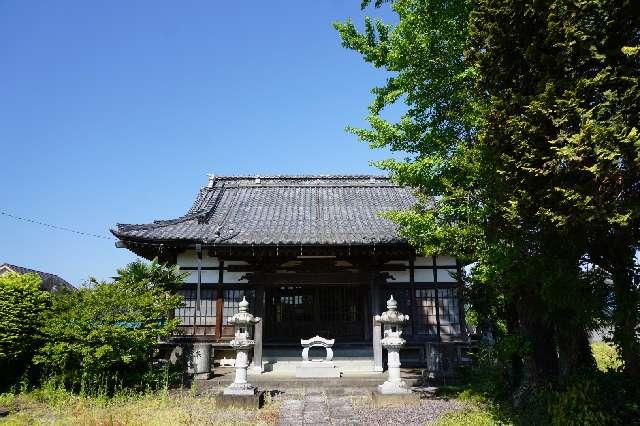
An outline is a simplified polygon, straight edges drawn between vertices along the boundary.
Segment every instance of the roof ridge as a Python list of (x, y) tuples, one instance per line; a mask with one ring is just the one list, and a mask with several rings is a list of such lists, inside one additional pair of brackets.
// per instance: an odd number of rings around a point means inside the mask
[(256, 179), (256, 178), (263, 179), (331, 179), (338, 180), (342, 179), (346, 180), (353, 179), (372, 179), (390, 180), (390, 176), (386, 175), (360, 174), (338, 174), (334, 175), (328, 174), (292, 175), (265, 175), (255, 174), (253, 175), (215, 175), (216, 180), (222, 179), (227, 180)]

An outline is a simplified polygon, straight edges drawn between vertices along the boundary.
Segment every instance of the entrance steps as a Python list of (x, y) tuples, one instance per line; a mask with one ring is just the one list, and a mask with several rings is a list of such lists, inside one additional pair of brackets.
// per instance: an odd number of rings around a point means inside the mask
[[(367, 395), (376, 390), (378, 386), (386, 380), (387, 373), (347, 373), (339, 378), (297, 378), (294, 373), (286, 373), (266, 372), (262, 374), (252, 374), (250, 370), (248, 381), (261, 390), (283, 392), (290, 395), (299, 392), (324, 392), (328, 394), (345, 395)], [(212, 394), (221, 391), (233, 381), (234, 375), (234, 368), (217, 367), (209, 380), (197, 380), (196, 387), (197, 392)], [(411, 386), (423, 386), (422, 377), (419, 370), (402, 368), (400, 373), (404, 381)]]

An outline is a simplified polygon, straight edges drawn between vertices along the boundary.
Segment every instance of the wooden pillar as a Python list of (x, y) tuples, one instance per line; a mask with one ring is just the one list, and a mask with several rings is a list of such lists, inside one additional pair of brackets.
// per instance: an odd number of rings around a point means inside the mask
[[(252, 372), (257, 373), (262, 373), (263, 371), (262, 365), (263, 351), (263, 335), (265, 316), (265, 299), (264, 274), (262, 270), (255, 270), (253, 277), (253, 283), (255, 290), (254, 311), (256, 316), (260, 317), (262, 320), (255, 324), (254, 335), (255, 344), (253, 349)], [(260, 266), (256, 265), (257, 269)]]
[(367, 341), (371, 339), (372, 333), (372, 329), (369, 328), (368, 318), (370, 317), (371, 313), (369, 308), (370, 302), (370, 297), (368, 297), (371, 288), (364, 287), (362, 292), (363, 296), (361, 301), (363, 310), (364, 334), (364, 340)]
[(439, 298), (438, 276), (437, 259), (435, 255), (432, 257), (434, 266), (433, 271), (434, 278), (435, 294), (435, 306), (436, 312), (437, 334), (437, 339), (439, 343), (441, 340), (440, 319)]
[(222, 338), (223, 316), (223, 305), (224, 305), (222, 284), (224, 275), (224, 261), (220, 260), (219, 262), (218, 279), (217, 293), (216, 310), (216, 335), (218, 339)]

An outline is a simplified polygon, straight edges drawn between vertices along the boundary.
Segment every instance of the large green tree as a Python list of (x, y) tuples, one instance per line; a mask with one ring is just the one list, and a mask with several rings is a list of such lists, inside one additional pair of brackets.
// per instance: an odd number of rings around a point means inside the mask
[[(580, 311), (568, 309), (585, 298), (575, 298), (584, 282), (565, 273), (585, 259), (609, 272), (615, 293), (615, 340), (621, 350), (628, 374), (638, 375), (640, 355), (638, 343), (638, 290), (633, 283), (634, 255), (637, 248), (640, 208), (639, 89), (638, 47), (640, 32), (638, 2), (603, 0), (548, 0), (544, 1), (478, 0), (471, 21), (471, 57), (478, 70), (478, 84), (486, 98), (485, 125), (478, 137), (488, 164), (492, 164), (492, 184), (486, 186), (488, 198), (495, 202), (492, 220), (514, 240), (521, 239), (534, 256), (542, 256), (553, 269), (566, 271), (555, 281), (542, 282), (538, 289), (550, 307), (550, 319), (557, 322), (580, 318), (583, 324), (590, 324)], [(577, 335), (578, 327), (559, 328), (558, 342), (562, 345)], [(587, 351), (582, 338), (567, 348), (568, 354)]]
[[(604, 275), (587, 271), (594, 265), (610, 273), (614, 281), (616, 338), (631, 372), (637, 355), (637, 289), (633, 285), (633, 256), (638, 240), (638, 146), (637, 129), (638, 15), (634, 3), (602, 0), (532, 2), (521, 0), (438, 1), (396, 0), (390, 3), (399, 18), (394, 27), (367, 18), (361, 31), (350, 21), (336, 24), (344, 46), (362, 54), (364, 60), (391, 73), (385, 85), (374, 89), (367, 129), (349, 129), (372, 147), (405, 153), (404, 160), (392, 159), (377, 163), (400, 183), (414, 187), (421, 203), (414, 209), (389, 215), (420, 250), (429, 253), (448, 252), (475, 264), (468, 291), (480, 316), (503, 322), (510, 337), (521, 343), (513, 354), (515, 371), (522, 356), (526, 382), (543, 383), (593, 367), (586, 332), (595, 325), (602, 311)], [(384, 108), (397, 102), (407, 106), (398, 121), (385, 120)]]

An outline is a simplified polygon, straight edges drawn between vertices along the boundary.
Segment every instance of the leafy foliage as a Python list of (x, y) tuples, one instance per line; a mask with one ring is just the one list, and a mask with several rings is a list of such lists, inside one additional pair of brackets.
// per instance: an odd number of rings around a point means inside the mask
[(477, 136), (484, 155), (485, 199), (492, 204), (488, 222), (500, 232), (501, 237), (517, 247), (524, 263), (529, 256), (540, 260), (549, 279), (534, 285), (531, 272), (525, 285), (533, 293), (528, 295), (518, 286), (528, 305), (537, 295), (550, 312), (547, 321), (554, 322), (563, 318), (577, 319), (571, 329), (590, 326), (587, 316), (578, 314), (592, 309), (572, 309), (585, 287), (599, 286), (601, 281), (582, 281), (581, 262), (585, 259), (611, 274), (616, 295), (615, 338), (621, 347), (626, 367), (640, 375), (640, 343), (632, 330), (638, 325), (639, 293), (632, 280), (635, 250), (638, 246), (638, 218), (640, 214), (640, 153), (636, 128), (640, 118), (638, 103), (640, 76), (638, 58), (633, 51), (640, 41), (640, 12), (636, 2), (550, 0), (539, 2), (500, 0), (478, 0), (470, 22), (470, 60), (477, 66), (477, 83), (485, 100), (483, 127)]
[(612, 371), (617, 371), (623, 366), (619, 355), (616, 349), (613, 345), (603, 342), (598, 343), (593, 343), (591, 346), (598, 369), (603, 372)]
[[(383, 67), (392, 73), (384, 86), (373, 88), (374, 99), (369, 107), (369, 129), (348, 128), (373, 148), (385, 148), (408, 155), (404, 160), (390, 159), (379, 162), (377, 166), (388, 171), (397, 182), (415, 188), (422, 202), (414, 210), (390, 213), (389, 217), (402, 225), (402, 232), (418, 247), (429, 253), (445, 252), (466, 259), (471, 258), (481, 243), (482, 229), (477, 226), (482, 214), (477, 193), (478, 161), (477, 151), (472, 143), (479, 117), (474, 95), (475, 70), (465, 60), (470, 2), (466, 0), (432, 1), (400, 0), (390, 4), (399, 17), (399, 23), (394, 28), (379, 21), (365, 19), (364, 32), (359, 32), (352, 21), (334, 24), (341, 36), (343, 45), (360, 53), (366, 61), (377, 67)], [(384, 118), (384, 108), (403, 102), (407, 110), (396, 123)]]
[(157, 382), (162, 372), (160, 366), (154, 363), (158, 350), (158, 342), (169, 335), (176, 328), (177, 320), (169, 320), (167, 314), (180, 305), (180, 297), (169, 295), (166, 290), (171, 284), (179, 282), (181, 277), (177, 270), (167, 268), (154, 262), (148, 265), (136, 261), (118, 272), (117, 278), (112, 282), (94, 282), (92, 287), (54, 297), (52, 307), (47, 316), (43, 331), (47, 341), (33, 360), (67, 387), (90, 393), (99, 392), (112, 392), (115, 388), (144, 387)]
[(43, 313), (49, 305), (49, 293), (40, 290), (41, 278), (35, 274), (8, 274), (0, 276), (0, 371), (3, 371), (0, 382), (0, 386), (6, 386), (23, 373), (34, 351), (41, 342), (40, 330), (43, 320)]

